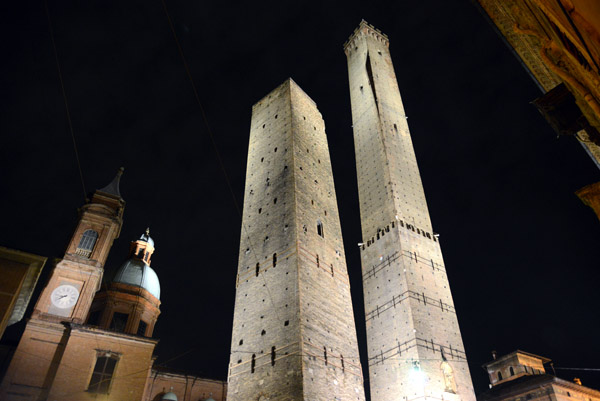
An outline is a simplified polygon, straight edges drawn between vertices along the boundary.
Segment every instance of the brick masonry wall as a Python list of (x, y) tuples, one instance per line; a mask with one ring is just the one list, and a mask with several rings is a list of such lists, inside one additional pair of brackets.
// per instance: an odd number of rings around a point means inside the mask
[(146, 385), (146, 395), (143, 401), (159, 401), (165, 393), (170, 392), (175, 393), (179, 401), (198, 401), (205, 400), (211, 397), (216, 401), (225, 401), (227, 388), (226, 383), (222, 381), (206, 379), (191, 375), (182, 374), (152, 370), (151, 374)]
[(363, 239), (364, 244), (361, 253), (367, 333), (369, 373), (372, 399), (379, 401), (410, 400), (425, 398), (474, 401), (475, 397), (439, 243), (433, 232), (413, 147), (388, 47), (388, 38), (363, 21), (344, 48), (348, 61)]
[(228, 400), (298, 400), (365, 399), (342, 239), (324, 122), (314, 102), (290, 79), (253, 106), (238, 273), (228, 391)]

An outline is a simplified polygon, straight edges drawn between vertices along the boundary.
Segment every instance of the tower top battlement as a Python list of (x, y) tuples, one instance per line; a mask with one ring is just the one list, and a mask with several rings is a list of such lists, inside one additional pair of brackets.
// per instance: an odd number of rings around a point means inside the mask
[(389, 41), (388, 36), (363, 19), (359, 25), (348, 39), (343, 46), (345, 53), (348, 53), (350, 44), (352, 44), (358, 36), (363, 35), (371, 35), (377, 38), (381, 41), (385, 43), (386, 46), (389, 46)]

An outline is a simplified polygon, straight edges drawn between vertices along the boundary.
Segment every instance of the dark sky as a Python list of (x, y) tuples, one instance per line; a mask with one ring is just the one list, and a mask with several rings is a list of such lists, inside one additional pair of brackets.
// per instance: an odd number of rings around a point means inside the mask
[[(346, 60), (341, 46), (363, 18), (389, 35), (391, 52), (404, 102), (435, 231), (439, 234), (476, 393), (487, 389), (487, 378), (480, 366), (490, 360), (492, 349), (504, 354), (518, 348), (550, 357), (558, 367), (598, 367), (598, 244), (600, 226), (592, 211), (578, 200), (573, 191), (600, 179), (598, 170), (574, 138), (558, 138), (529, 102), (542, 93), (469, 0), (370, 2), (212, 2), (165, 0), (181, 43), (235, 197), (234, 201), (212, 146), (160, 0), (116, 2), (48, 2), (87, 191), (106, 186), (120, 166), (126, 167), (120, 189), (127, 203), (123, 229), (107, 262), (108, 275), (127, 258), (128, 247), (149, 225), (157, 248), (152, 264), (162, 283), (162, 313), (156, 328), (158, 363), (181, 369), (224, 380), (227, 374), (241, 220), (235, 202), (242, 206), (251, 106), (290, 76), (316, 101), (326, 123), (350, 275), (360, 343), (365, 344), (359, 255), (356, 243), (361, 241)], [(26, 1), (0, 5), (2, 38), (0, 145), (0, 245), (51, 257), (60, 257), (69, 241), (83, 197), (43, 3)], [(564, 378), (581, 377), (585, 385), (600, 388), (599, 372), (557, 371)], [(23, 324), (8, 331), (5, 341), (16, 337)]]

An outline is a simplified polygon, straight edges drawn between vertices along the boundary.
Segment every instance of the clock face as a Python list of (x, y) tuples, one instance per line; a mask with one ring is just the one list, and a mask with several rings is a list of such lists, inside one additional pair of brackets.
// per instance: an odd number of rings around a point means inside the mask
[(77, 288), (71, 285), (60, 285), (54, 289), (54, 290), (51, 294), (51, 301), (53, 305), (59, 308), (65, 309), (73, 307), (76, 303), (79, 296), (79, 292)]

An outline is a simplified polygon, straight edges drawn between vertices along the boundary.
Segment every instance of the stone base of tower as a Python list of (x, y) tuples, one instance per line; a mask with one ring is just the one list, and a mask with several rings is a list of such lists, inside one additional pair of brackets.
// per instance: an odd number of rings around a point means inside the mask
[(393, 401), (427, 399), (475, 401), (475, 397), (466, 358), (438, 241), (434, 236), (400, 220), (395, 220), (378, 231), (361, 249), (367, 335), (369, 373), (372, 399), (379, 401)]

